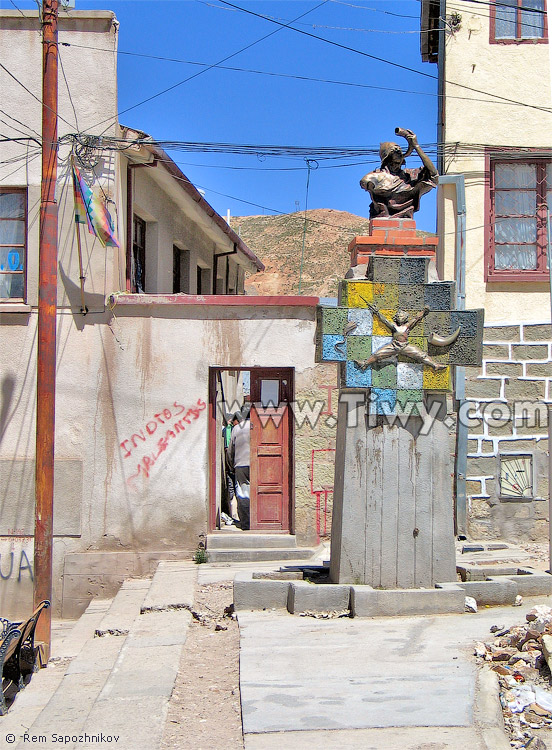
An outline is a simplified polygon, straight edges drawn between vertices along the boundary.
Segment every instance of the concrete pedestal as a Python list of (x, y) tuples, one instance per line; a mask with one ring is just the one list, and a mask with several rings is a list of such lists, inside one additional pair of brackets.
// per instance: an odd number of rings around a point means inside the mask
[(451, 470), (448, 429), (444, 423), (447, 413), (445, 395), (427, 394), (425, 404), (428, 414), (436, 413), (429, 429), (426, 419), (416, 416), (399, 418), (367, 414), (366, 391), (341, 392), (338, 417), (330, 570), (331, 581), (335, 583), (367, 584), (373, 587), (408, 589), (433, 586), (438, 582), (456, 581)]

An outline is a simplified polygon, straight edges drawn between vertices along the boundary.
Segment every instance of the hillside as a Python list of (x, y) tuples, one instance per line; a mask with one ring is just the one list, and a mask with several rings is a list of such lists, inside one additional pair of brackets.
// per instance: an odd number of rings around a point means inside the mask
[[(262, 261), (267, 269), (263, 272), (251, 275), (246, 281), (246, 293), (253, 295), (286, 295), (298, 293), (304, 225), (304, 211), (276, 216), (254, 216), (232, 217), (231, 225), (249, 247)], [(328, 297), (337, 296), (338, 283), (349, 268), (348, 245), (354, 236), (368, 233), (369, 220), (346, 212), (329, 209), (315, 209), (307, 212), (307, 223), (301, 289), (301, 294)]]

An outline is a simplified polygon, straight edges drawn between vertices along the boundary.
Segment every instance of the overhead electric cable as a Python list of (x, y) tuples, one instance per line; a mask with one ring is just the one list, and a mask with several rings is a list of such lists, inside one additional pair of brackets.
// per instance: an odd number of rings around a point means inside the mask
[[(392, 66), (400, 69), (415, 73), (424, 77), (437, 81), (438, 77), (396, 62), (388, 60), (340, 43), (334, 41), (292, 26), (286, 25), (286, 27), (298, 33), (318, 40), (334, 46)], [(462, 84), (452, 81), (446, 81), (447, 84), (457, 86), (461, 88), (495, 97), (502, 100), (520, 104), (522, 103), (499, 95), (484, 91)], [(237, 6), (227, 0), (219, 0), (221, 3), (238, 9), (245, 13), (268, 21), (280, 25), (280, 22), (274, 21), (268, 17), (248, 9)], [(539, 110), (549, 111), (537, 105), (525, 104), (524, 106)]]
[[(216, 63), (201, 71), (199, 71), (193, 75), (133, 105), (117, 113), (117, 117), (112, 121), (116, 121), (120, 115), (132, 110), (176, 88), (206, 72), (216, 65), (219, 65), (256, 45), (274, 35), (276, 30), (247, 45), (233, 53), (224, 57)], [(312, 8), (293, 19), (290, 24), (302, 18), (326, 4), (330, 0), (323, 0)], [(104, 120), (97, 124), (100, 125), (107, 121)]]
[[(0, 67), (17, 83), (28, 93), (37, 101), (42, 105), (42, 100), (37, 96), (24, 84), (13, 74), (0, 62)], [(58, 114), (57, 115), (59, 119), (63, 120), (69, 127), (73, 127), (71, 123), (70, 123)], [(47, 105), (43, 105), (48, 109), (53, 112), (52, 108)]]

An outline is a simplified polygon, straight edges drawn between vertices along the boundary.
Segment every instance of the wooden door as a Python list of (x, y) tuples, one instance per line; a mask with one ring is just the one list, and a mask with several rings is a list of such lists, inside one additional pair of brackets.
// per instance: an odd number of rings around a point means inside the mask
[(291, 408), (289, 404), (292, 393), (292, 371), (288, 370), (270, 368), (251, 371), (251, 409), (250, 528), (254, 530), (290, 531), (291, 505), (291, 479), (290, 475), (291, 433)]

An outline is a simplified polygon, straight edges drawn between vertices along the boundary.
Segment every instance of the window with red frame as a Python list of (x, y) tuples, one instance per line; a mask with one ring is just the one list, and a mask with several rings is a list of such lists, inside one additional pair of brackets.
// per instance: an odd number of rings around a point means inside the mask
[(26, 214), (27, 202), (25, 189), (1, 187), (0, 192), (0, 301), (19, 302), (24, 300), (25, 290), (26, 239)]
[(547, 37), (545, 0), (496, 0), (491, 6), (491, 41), (516, 43), (530, 41), (545, 41)]
[(488, 280), (538, 280), (547, 276), (547, 202), (552, 207), (552, 161), (548, 159), (491, 161), (490, 178), (491, 218), (489, 234)]

